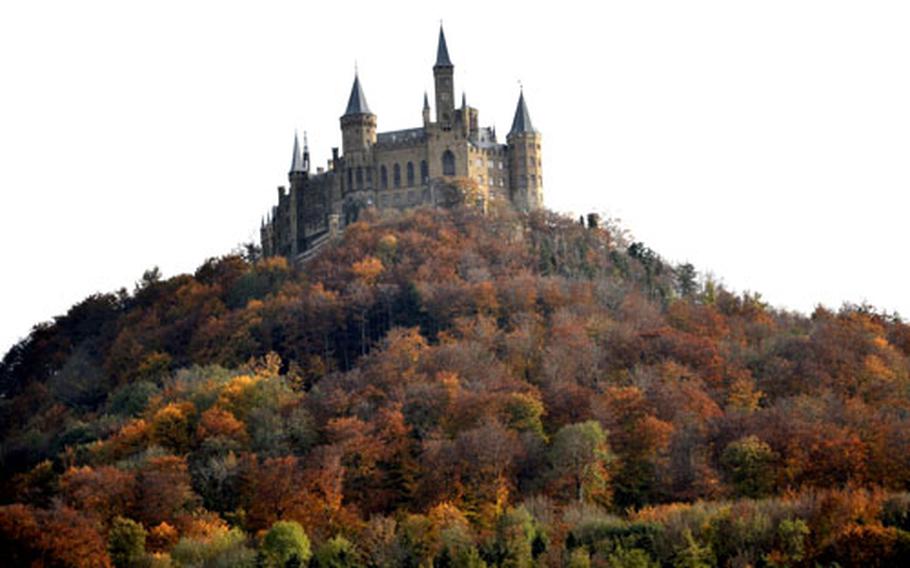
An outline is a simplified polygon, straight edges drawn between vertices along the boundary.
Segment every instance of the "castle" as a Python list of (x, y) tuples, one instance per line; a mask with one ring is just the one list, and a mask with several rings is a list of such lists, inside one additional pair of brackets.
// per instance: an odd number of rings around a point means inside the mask
[(541, 134), (533, 128), (524, 95), (520, 94), (512, 125), (504, 144), (499, 143), (494, 128), (479, 126), (478, 110), (468, 105), (463, 94), (460, 108), (456, 108), (454, 94), (454, 66), (450, 58), (443, 29), (440, 27), (434, 72), (436, 120), (432, 121), (429, 100), (424, 92), (421, 127), (388, 132), (377, 132), (377, 115), (371, 111), (356, 71), (346, 110), (340, 118), (342, 137), (342, 154), (335, 147), (326, 168), (319, 167), (312, 173), (306, 136), (302, 151), (295, 135), (288, 187), (278, 187), (278, 202), (261, 224), (261, 242), (264, 256), (284, 256), (292, 260), (303, 260), (347, 224), (356, 221), (360, 211), (367, 207), (382, 209), (400, 209), (422, 205), (442, 205), (451, 202), (452, 192), (468, 189), (481, 200), (508, 200), (516, 209), (528, 211), (542, 206)]

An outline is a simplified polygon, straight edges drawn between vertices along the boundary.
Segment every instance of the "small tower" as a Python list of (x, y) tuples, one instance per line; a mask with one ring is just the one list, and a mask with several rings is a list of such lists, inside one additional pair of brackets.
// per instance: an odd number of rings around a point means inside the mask
[(510, 165), (510, 188), (511, 200), (517, 208), (527, 211), (537, 209), (543, 205), (543, 192), (541, 162), (541, 134), (533, 127), (522, 90), (519, 99), (511, 129), (507, 136)]
[(455, 108), (453, 79), (454, 73), (454, 67), (450, 59), (442, 25), (440, 25), (436, 62), (433, 68), (435, 83), (436, 113), (436, 119), (440, 126), (445, 129), (451, 128), (454, 120), (454, 112)]
[(305, 143), (305, 148), (304, 153), (301, 153), (297, 134), (295, 131), (293, 149), (292, 160), (289, 172), (289, 181), (292, 185), (296, 178), (305, 176), (308, 171), (308, 150)]
[(427, 94), (425, 90), (424, 96), (422, 114), (424, 128), (428, 127), (430, 123), (430, 107)]
[(294, 256), (300, 252), (298, 238), (299, 231), (298, 222), (298, 203), (302, 202), (306, 190), (308, 174), (308, 150), (301, 153), (297, 133), (295, 132), (291, 167), (288, 175), (290, 187), (288, 191), (288, 198), (290, 253)]
[(376, 115), (370, 111), (356, 71), (348, 103), (344, 115), (340, 117), (343, 140), (342, 147), (344, 155), (352, 153), (367, 151), (376, 141)]

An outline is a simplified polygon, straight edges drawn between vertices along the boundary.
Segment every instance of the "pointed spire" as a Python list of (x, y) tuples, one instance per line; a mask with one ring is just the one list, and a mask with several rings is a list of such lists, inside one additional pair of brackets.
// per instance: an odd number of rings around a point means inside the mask
[(430, 109), (427, 92), (425, 90), (424, 94), (423, 107), (424, 110), (428, 110)]
[(445, 37), (442, 25), (440, 21), (440, 27), (437, 54), (437, 59), (435, 65), (436, 67), (445, 66), (452, 67), (453, 65), (450, 59), (448, 51)]
[(468, 108), (467, 107), (466, 98), (466, 94), (463, 90), (462, 97), (462, 109)]
[(297, 132), (295, 130), (293, 151), (292, 160), (290, 171), (291, 174), (300, 172), (304, 171), (304, 166), (302, 156), (300, 151)]
[(537, 131), (533, 127), (523, 94), (523, 89), (522, 89), (514, 117), (511, 129), (509, 134), (526, 133), (536, 133)]
[(356, 114), (372, 114), (369, 108), (362, 88), (360, 84), (358, 71), (355, 71), (355, 77), (351, 92), (345, 113), (345, 116)]
[(302, 164), (305, 171), (310, 172), (310, 157), (309, 152), (307, 132), (305, 130), (304, 135), (304, 143), (302, 157)]

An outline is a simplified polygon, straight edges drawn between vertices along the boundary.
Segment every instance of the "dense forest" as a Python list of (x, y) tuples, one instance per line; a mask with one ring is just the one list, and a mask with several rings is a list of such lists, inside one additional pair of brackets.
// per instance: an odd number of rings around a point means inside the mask
[(165, 279), (150, 269), (131, 291), (92, 295), (52, 322), (39, 325), (0, 362), (0, 555), (4, 566), (424, 566), (428, 567), (869, 566), (910, 565), (910, 325), (864, 305), (817, 309), (810, 316), (773, 309), (756, 294), (733, 294), (688, 264), (674, 265), (593, 215), (581, 221), (544, 211), (526, 215), (459, 208), (367, 216), (300, 269), (279, 258), (259, 258), (255, 248), (206, 261), (192, 274)]

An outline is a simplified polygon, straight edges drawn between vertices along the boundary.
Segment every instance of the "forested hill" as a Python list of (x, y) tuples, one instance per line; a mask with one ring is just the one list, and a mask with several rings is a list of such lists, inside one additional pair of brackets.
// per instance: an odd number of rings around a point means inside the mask
[(545, 212), (526, 215), (459, 210), (419, 210), (357, 223), (299, 271), (282, 259), (231, 255), (207, 261), (193, 274), (163, 280), (150, 270), (133, 291), (91, 296), (52, 322), (38, 326), (0, 362), (0, 556), (10, 566), (707, 566), (889, 565), (910, 560), (910, 326), (865, 306), (817, 310), (810, 316), (775, 310), (755, 295), (737, 295), (700, 278), (690, 265), (672, 266), (641, 243), (628, 243), (606, 228)]

